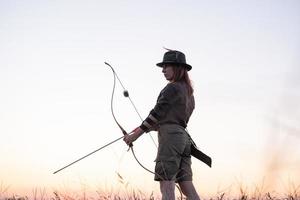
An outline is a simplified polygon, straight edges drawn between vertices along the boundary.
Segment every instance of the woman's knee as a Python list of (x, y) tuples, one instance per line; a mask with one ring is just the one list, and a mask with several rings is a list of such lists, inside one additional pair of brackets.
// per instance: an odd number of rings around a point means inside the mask
[(175, 181), (160, 181), (160, 187), (161, 191), (168, 190), (175, 190)]

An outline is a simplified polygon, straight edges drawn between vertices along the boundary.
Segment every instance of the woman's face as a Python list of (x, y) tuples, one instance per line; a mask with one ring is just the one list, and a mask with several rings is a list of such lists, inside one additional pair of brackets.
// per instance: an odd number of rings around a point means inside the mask
[(162, 69), (162, 73), (163, 73), (166, 79), (166, 80), (171, 81), (173, 80), (174, 74), (173, 66), (168, 64), (164, 65)]

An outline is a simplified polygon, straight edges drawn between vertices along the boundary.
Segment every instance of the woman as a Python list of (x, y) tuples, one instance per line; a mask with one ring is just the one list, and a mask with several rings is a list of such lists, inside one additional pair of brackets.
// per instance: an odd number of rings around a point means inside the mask
[(185, 129), (195, 106), (192, 86), (187, 72), (193, 68), (186, 62), (185, 56), (181, 51), (169, 50), (164, 55), (163, 62), (157, 64), (157, 66), (162, 67), (162, 71), (165, 77), (169, 82), (160, 93), (157, 100), (157, 103), (143, 123), (130, 134), (124, 137), (124, 141), (129, 145), (142, 135), (142, 134), (151, 130), (158, 130), (158, 140), (159, 144), (156, 161), (155, 172), (155, 180), (160, 182), (160, 188), (163, 200), (175, 200), (175, 183), (178, 183), (184, 195), (189, 199), (195, 200), (200, 199), (196, 191), (192, 181), (191, 156), (191, 141)]

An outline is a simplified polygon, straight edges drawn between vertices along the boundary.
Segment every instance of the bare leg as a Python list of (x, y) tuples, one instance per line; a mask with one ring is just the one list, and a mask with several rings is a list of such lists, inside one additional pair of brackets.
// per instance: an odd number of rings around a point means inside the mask
[(175, 200), (175, 181), (160, 181), (160, 188), (162, 196), (162, 200)]
[(179, 183), (179, 185), (183, 193), (187, 198), (189, 200), (200, 200), (200, 198), (194, 186), (192, 181), (183, 181)]

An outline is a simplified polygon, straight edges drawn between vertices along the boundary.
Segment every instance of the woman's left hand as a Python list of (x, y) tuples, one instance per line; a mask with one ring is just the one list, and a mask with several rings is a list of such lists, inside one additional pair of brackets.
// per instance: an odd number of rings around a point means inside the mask
[(144, 131), (138, 127), (139, 128), (134, 129), (132, 132), (127, 135), (125, 135), (123, 139), (127, 145), (129, 145), (142, 135)]

